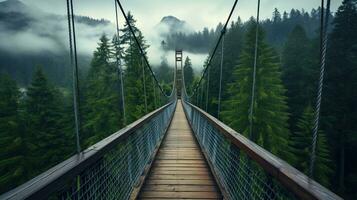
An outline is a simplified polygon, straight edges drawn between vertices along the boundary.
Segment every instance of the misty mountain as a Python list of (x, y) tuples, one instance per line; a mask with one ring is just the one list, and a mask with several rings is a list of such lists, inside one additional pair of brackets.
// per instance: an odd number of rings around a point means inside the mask
[[(266, 19), (261, 21), (260, 24), (265, 31), (266, 36), (266, 41), (280, 52), (289, 34), (297, 24), (298, 25), (302, 26), (306, 31), (309, 38), (314, 38), (317, 36), (320, 20), (320, 9), (312, 9), (310, 13), (303, 10), (292, 9), (289, 13), (284, 11), (282, 15), (277, 9), (273, 13), (272, 19)], [(165, 43), (164, 49), (168, 51), (178, 49), (176, 48), (182, 49), (187, 52), (196, 53), (209, 53), (212, 49), (217, 40), (217, 39), (223, 26), (220, 22), (215, 29), (204, 28), (202, 31), (189, 32), (181, 31), (173, 31), (166, 34), (164, 39)], [(235, 24), (241, 26), (245, 31), (250, 22), (242, 22), (239, 18), (227, 28), (230, 29)], [(334, 18), (330, 13), (330, 19)], [(174, 24), (176, 23), (174, 20), (170, 19)], [(249, 20), (255, 19), (253, 17)]]
[[(26, 4), (18, 0), (8, 0), (0, 3), (0, 73), (8, 73), (13, 77), (22, 85), (28, 84), (36, 67), (41, 66), (54, 83), (64, 86), (70, 85), (71, 70), (69, 65), (68, 32), (67, 15), (57, 15), (45, 12), (39, 9)], [(86, 71), (99, 37), (104, 33), (112, 34), (115, 30), (113, 25), (107, 20), (101, 19), (99, 20), (84, 16), (75, 16), (75, 24), (77, 29), (79, 62), (82, 71)]]
[(174, 16), (166, 16), (164, 17), (163, 17), (158, 25), (160, 27), (165, 27), (166, 29), (166, 31), (162, 31), (161, 35), (166, 35), (176, 33), (181, 33), (194, 32), (193, 28), (186, 22), (177, 18)]

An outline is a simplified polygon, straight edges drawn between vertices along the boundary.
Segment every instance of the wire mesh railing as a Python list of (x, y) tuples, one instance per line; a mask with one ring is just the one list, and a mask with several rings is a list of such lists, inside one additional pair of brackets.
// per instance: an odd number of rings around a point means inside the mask
[(183, 100), (184, 110), (198, 142), (222, 191), (223, 194), (226, 199), (276, 199), (280, 200), (287, 199), (341, 199), (341, 198), (309, 178), (283, 161), (247, 139), (199, 108)]
[(158, 148), (163, 137), (171, 121), (177, 101), (173, 100), (168, 104), (152, 112), (82, 152), (63, 162), (26, 183), (0, 197), (0, 199), (61, 199), (65, 200), (94, 199), (129, 199), (135, 187), (139, 186), (141, 178), (146, 168), (153, 160), (154, 153)]

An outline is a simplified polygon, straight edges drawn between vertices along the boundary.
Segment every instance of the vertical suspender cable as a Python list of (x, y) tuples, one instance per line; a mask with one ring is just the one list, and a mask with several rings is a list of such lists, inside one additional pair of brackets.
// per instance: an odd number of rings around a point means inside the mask
[(141, 59), (142, 70), (143, 82), (144, 95), (145, 107), (145, 112), (148, 113), (147, 103), (146, 88), (145, 71), (145, 67), (143, 59), (143, 56)]
[(154, 99), (154, 108), (156, 109), (157, 105), (156, 92), (156, 88), (155, 90), (156, 84), (155, 86), (155, 81), (156, 80), (152, 79), (153, 83), (153, 87)]
[(256, 72), (258, 56), (258, 50), (259, 24), (260, 5), (260, 0), (258, 0), (257, 9), (256, 29), (255, 44), (254, 60), (253, 73), (252, 89), (251, 94), (252, 92), (250, 109), (249, 117), (249, 121), (250, 125), (249, 130), (249, 138), (252, 139), (253, 135), (253, 123), (254, 105), (255, 96), (256, 78)]
[(223, 66), (224, 54), (224, 47), (225, 31), (227, 30), (223, 29), (222, 31), (223, 37), (222, 35), (221, 48), (221, 56), (220, 67), (220, 71), (219, 88), (218, 105), (217, 112), (217, 116), (218, 120), (220, 117), (221, 103), (221, 99), (222, 83)]
[[(325, 69), (326, 58), (327, 44), (328, 39), (327, 30), (329, 21), (330, 7), (330, 0), (327, 0), (326, 11), (324, 15), (324, 0), (322, 0), (321, 3), (321, 9), (320, 30), (320, 43), (321, 41), (320, 48), (320, 73), (318, 85), (317, 99), (316, 103), (315, 112), (315, 116), (313, 130), (312, 148), (310, 164), (310, 177), (313, 178), (314, 174), (314, 168), (316, 156), (316, 147), (318, 134), (319, 124), (320, 113), (322, 94), (323, 85)], [(324, 18), (325, 15), (325, 20)]]
[[(119, 72), (120, 77), (121, 93), (122, 106), (123, 114), (123, 124), (125, 127), (126, 123), (126, 117), (125, 102), (124, 85), (123, 75), (123, 71), (120, 58), (120, 55), (117, 55), (117, 65)], [(118, 15), (117, 4), (116, 0), (114, 0), (115, 7), (116, 23), (116, 32), (118, 43), (119, 46), (119, 28)], [(118, 47), (119, 49), (120, 51), (120, 47)]]
[(132, 39), (133, 37), (134, 41), (138, 46), (140, 52), (143, 57), (143, 63), (144, 61), (146, 66), (149, 70), (149, 71), (154, 78), (157, 85), (160, 90), (160, 91), (165, 97), (169, 97), (164, 91), (162, 87), (154, 74), (154, 73), (146, 57), (145, 58), (145, 53), (142, 47), (141, 46), (139, 41), (137, 37), (133, 28), (129, 22), (129, 20), (125, 13), (125, 12), (120, 2), (120, 0), (116, 0), (124, 18), (127, 24), (129, 29), (132, 34)]
[(208, 107), (209, 93), (210, 78), (210, 72), (208, 69), (207, 75), (207, 79), (206, 94), (206, 104), (205, 109), (207, 113), (208, 111)]
[(202, 82), (201, 89), (200, 103), (200, 107), (203, 109), (204, 105), (203, 107), (203, 103), (204, 89), (204, 85)]
[(202, 81), (207, 71), (211, 65), (211, 63), (216, 53), (220, 43), (227, 28), (229, 22), (235, 9), (238, 2), (238, 0), (235, 0), (235, 1), (228, 17), (223, 27), (220, 35), (212, 52), (208, 60), (207, 65), (207, 66), (209, 66), (204, 69), (202, 74), (201, 77), (197, 83), (196, 83), (191, 96), (194, 96), (199, 88)]
[[(78, 111), (79, 103), (78, 98), (79, 94), (78, 79), (78, 73), (77, 54), (76, 47), (75, 30), (74, 19), (73, 8), (73, 4), (72, 0), (67, 0), (67, 13), (68, 23), (69, 37), (70, 59), (70, 64), (72, 68), (73, 84), (72, 83), (73, 91), (73, 105), (75, 122), (76, 144), (77, 149), (76, 149), (78, 154), (81, 151), (79, 133), (80, 132), (79, 127), (80, 127), (79, 123), (79, 109)], [(72, 39), (72, 33), (73, 35), (73, 42)], [(73, 33), (72, 31), (73, 28)], [(74, 50), (73, 48), (74, 45)]]

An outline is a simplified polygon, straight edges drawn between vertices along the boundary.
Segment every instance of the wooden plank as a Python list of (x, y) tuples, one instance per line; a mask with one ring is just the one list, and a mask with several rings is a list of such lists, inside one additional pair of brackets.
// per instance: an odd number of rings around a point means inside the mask
[(220, 199), (222, 198), (217, 186), (213, 179), (207, 164), (199, 147), (193, 135), (183, 112), (182, 105), (178, 103), (172, 123), (154, 161), (150, 174), (145, 183), (139, 196), (139, 199)]
[(145, 183), (145, 184), (150, 185), (158, 185), (162, 184), (167, 185), (167, 184), (178, 185), (209, 185), (216, 186), (215, 182), (212, 180), (152, 180), (148, 179)]
[(217, 188), (215, 186), (197, 185), (150, 185), (144, 188), (143, 187), (143, 191), (174, 191), (178, 192), (183, 191), (189, 192), (187, 191), (204, 191), (217, 192)]
[(205, 167), (200, 168), (188, 167), (177, 167), (173, 166), (175, 167), (156, 167), (152, 170), (169, 171), (193, 171), (191, 172), (206, 170), (208, 171), (209, 170)]
[(154, 163), (154, 167), (183, 167), (200, 168), (207, 168), (207, 165), (206, 164), (192, 163), (182, 163), (184, 164), (176, 163), (171, 164), (169, 163)]
[(149, 178), (151, 180), (211, 180), (211, 177), (207, 175), (209, 174), (197, 175), (199, 174), (194, 175), (190, 175), (174, 174), (166, 175), (158, 174), (160, 175), (151, 174)]
[[(154, 197), (156, 198), (143, 197), (145, 198), (139, 198), (139, 200), (167, 200), (168, 198), (160, 198)], [(194, 198), (186, 198), (183, 200), (205, 200), (207, 199), (196, 198), (192, 199)], [(182, 200), (182, 198), (169, 198), (171, 200)], [(217, 198), (217, 200), (223, 199), (221, 198)], [(212, 198), (211, 200), (213, 200)]]
[(192, 163), (205, 164), (205, 163), (202, 159), (198, 160), (193, 160), (195, 159), (189, 160), (190, 159), (184, 160), (173, 160), (167, 159), (165, 160), (156, 160), (155, 163), (160, 164), (166, 163), (170, 163), (173, 164), (171, 163), (179, 164), (177, 163), (183, 164), (188, 163)]
[(218, 192), (163, 192), (157, 191), (151, 192), (145, 191), (139, 196), (141, 197), (160, 198), (198, 198), (211, 199), (215, 199), (220, 197), (221, 196), (216, 193)]
[(207, 175), (208, 177), (209, 173), (207, 170), (206, 170), (186, 171), (174, 171), (170, 170), (172, 171), (167, 170), (163, 171), (165, 170), (158, 171), (154, 170), (156, 171), (151, 172), (151, 175), (155, 176), (156, 175)]

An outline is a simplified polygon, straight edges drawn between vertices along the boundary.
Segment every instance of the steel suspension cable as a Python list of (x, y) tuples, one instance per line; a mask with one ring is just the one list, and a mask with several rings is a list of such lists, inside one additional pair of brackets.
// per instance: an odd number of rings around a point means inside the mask
[[(121, 93), (122, 106), (123, 112), (123, 124), (125, 127), (126, 123), (126, 115), (125, 102), (124, 85), (123, 75), (123, 71), (120, 58), (120, 51), (118, 56), (117, 54), (117, 64), (120, 75)], [(116, 25), (116, 32), (118, 45), (120, 45), (119, 40), (120, 33), (119, 26), (118, 15), (117, 4), (116, 0), (114, 0), (115, 7)], [(118, 48), (119, 52), (120, 50), (120, 46)]]
[(142, 68), (143, 84), (144, 98), (145, 106), (145, 110), (147, 114), (148, 112), (147, 102), (146, 87), (145, 68), (143, 61), (143, 57), (142, 56), (141, 63)]
[(201, 85), (201, 89), (200, 102), (200, 107), (203, 108), (203, 103), (204, 89), (204, 84)]
[(256, 72), (258, 57), (258, 49), (259, 31), (259, 24), (260, 6), (260, 0), (258, 0), (257, 9), (256, 29), (255, 42), (254, 62), (253, 69), (252, 81), (251, 100), (249, 118), (249, 138), (252, 139), (253, 135), (253, 124), (254, 106), (255, 95), (256, 81)]
[[(67, 6), (67, 12), (68, 28), (69, 38), (70, 60), (70, 64), (72, 68), (72, 76), (73, 80), (72, 84), (73, 92), (73, 104), (75, 123), (76, 143), (77, 153), (80, 153), (81, 149), (80, 142), (80, 136), (79, 138), (80, 133), (79, 126), (80, 128), (79, 122), (80, 124), (79, 113), (79, 103), (78, 98), (79, 94), (78, 79), (78, 69), (77, 56), (76, 43), (75, 28), (74, 19), (73, 4), (72, 0), (66, 0)], [(72, 39), (72, 34), (73, 36), (73, 42)]]
[(221, 99), (222, 83), (222, 77), (223, 69), (224, 53), (224, 40), (225, 38), (223, 34), (223, 36), (221, 46), (221, 54), (220, 67), (220, 71), (219, 88), (218, 105), (217, 112), (217, 116), (218, 120), (220, 116), (221, 104)]
[[(155, 81), (159, 88), (162, 94), (167, 97), (171, 97), (170, 96), (166, 94), (156, 77), (145, 55), (145, 53), (141, 46), (139, 41), (130, 23), (129, 22), (128, 17), (127, 17), (123, 8), (119, 0), (116, 0), (116, 1), (118, 4), (123, 16), (125, 19), (129, 29), (132, 34), (135, 41), (138, 46), (139, 49), (141, 54), (144, 59), (145, 63), (151, 74), (154, 77)], [(173, 89), (174, 91), (174, 88)]]
[(229, 15), (225, 23), (223, 29), (222, 27), (221, 33), (211, 54), (209, 59), (207, 63), (207, 67), (204, 70), (202, 74), (200, 79), (194, 88), (193, 92), (190, 97), (194, 96), (198, 89), (204, 77), (207, 72), (207, 71), (211, 65), (213, 59), (216, 53), (220, 43), (223, 37), (223, 36), (226, 32), (227, 27), (230, 20), (238, 2), (238, 0), (235, 0), (235, 1), (232, 7)]
[(152, 77), (153, 84), (153, 88), (154, 100), (154, 104), (155, 110), (157, 108), (157, 104), (156, 93), (156, 88), (155, 81)]
[(208, 69), (207, 75), (207, 79), (206, 94), (206, 100), (205, 111), (208, 112), (208, 108), (209, 96), (209, 92), (210, 78), (210, 72)]
[(321, 0), (321, 8), (320, 31), (320, 70), (318, 86), (317, 97), (316, 105), (315, 110), (315, 114), (313, 130), (312, 147), (311, 157), (310, 164), (310, 177), (313, 178), (314, 174), (315, 163), (316, 157), (316, 147), (317, 143), (319, 126), (320, 114), (322, 95), (323, 86), (325, 70), (327, 47), (328, 38), (327, 31), (329, 22), (330, 6), (330, 0), (327, 0), (326, 11), (324, 15), (324, 0)]

